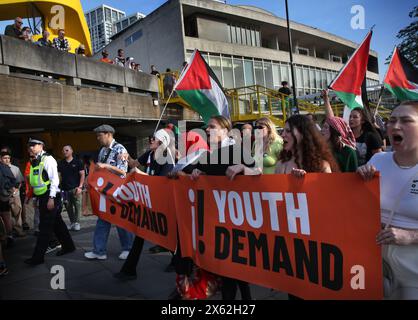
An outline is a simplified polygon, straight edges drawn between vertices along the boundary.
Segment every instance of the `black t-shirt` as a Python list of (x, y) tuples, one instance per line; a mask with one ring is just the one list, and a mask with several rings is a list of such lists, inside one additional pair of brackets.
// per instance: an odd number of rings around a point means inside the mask
[(169, 172), (171, 172), (174, 166), (174, 165), (169, 163), (163, 164), (159, 164), (154, 158), (152, 152), (154, 151), (149, 150), (142, 155), (138, 158), (138, 162), (143, 166), (145, 167), (144, 173), (145, 172), (149, 174), (149, 175), (156, 176), (167, 176)]
[(291, 95), (291, 91), (290, 88), (286, 87), (282, 87), (279, 89), (279, 93), (281, 93), (287, 95)]
[[(234, 165), (243, 164), (246, 166), (251, 168), (255, 166), (255, 161), (252, 156), (245, 152), (243, 152), (243, 148), (239, 144), (235, 144), (217, 149), (211, 153), (210, 152), (206, 152), (201, 155), (196, 164), (189, 165), (182, 170), (187, 173), (191, 173), (194, 169), (198, 169), (203, 172), (207, 175), (218, 176), (225, 176), (228, 167)], [(239, 157), (235, 157), (239, 159), (234, 159), (234, 153), (241, 156)]]
[(360, 137), (356, 139), (356, 150), (358, 158), (358, 165), (360, 166), (365, 164), (369, 161), (373, 154), (372, 153), (373, 150), (382, 148), (382, 141), (378, 133), (371, 131), (364, 132)]
[(68, 162), (64, 159), (58, 163), (58, 170), (61, 174), (62, 181), (61, 182), (61, 186), (62, 190), (67, 191), (71, 190), (79, 186), (80, 182), (80, 171), (85, 171), (82, 163), (79, 159), (73, 158), (72, 162)]

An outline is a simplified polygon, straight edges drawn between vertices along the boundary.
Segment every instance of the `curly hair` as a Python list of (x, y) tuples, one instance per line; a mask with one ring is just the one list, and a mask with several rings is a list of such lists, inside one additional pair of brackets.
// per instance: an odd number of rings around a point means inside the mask
[[(323, 172), (323, 162), (327, 161), (331, 168), (332, 172), (340, 172), (339, 168), (333, 156), (329, 146), (318, 130), (313, 122), (303, 115), (293, 115), (285, 122), (289, 125), (291, 134), (295, 142), (293, 150), (287, 151), (283, 149), (280, 155), (280, 160), (284, 162), (289, 161), (293, 156), (299, 169), (302, 169), (308, 172), (317, 173)], [(293, 132), (295, 128), (301, 134), (302, 138), (298, 143)], [(299, 158), (297, 144), (301, 144), (302, 156), (302, 163), (299, 163)]]

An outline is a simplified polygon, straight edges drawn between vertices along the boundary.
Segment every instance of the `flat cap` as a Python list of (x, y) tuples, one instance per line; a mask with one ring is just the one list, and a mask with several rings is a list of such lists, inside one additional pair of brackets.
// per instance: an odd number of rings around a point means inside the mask
[(94, 129), (93, 131), (97, 133), (110, 133), (114, 134), (115, 133), (115, 129), (111, 126), (106, 124), (103, 124)]

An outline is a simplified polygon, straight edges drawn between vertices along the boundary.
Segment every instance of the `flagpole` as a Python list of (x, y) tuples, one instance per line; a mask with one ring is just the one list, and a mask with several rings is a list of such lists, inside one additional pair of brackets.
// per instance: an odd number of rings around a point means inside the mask
[[(162, 111), (159, 119), (155, 128), (154, 133), (156, 132), (160, 124), (165, 111), (172, 96), (175, 90), (176, 86), (173, 86), (173, 88), (168, 98)], [(180, 73), (179, 78), (180, 79), (183, 73), (187, 67), (188, 65), (185, 66), (184, 65)]]
[(391, 59), (387, 70), (386, 71), (385, 75), (383, 79), (383, 83), (379, 94), (378, 104), (377, 105), (374, 113), (374, 117), (376, 116), (378, 112), (378, 108), (380, 107), (382, 97), (384, 90), (384, 82), (386, 78), (388, 72), (393, 60), (397, 47), (395, 44)]
[(291, 71), (292, 79), (293, 93), (294, 105), (296, 108), (296, 113), (299, 114), (299, 110), (296, 92), (295, 77), (294, 67), (293, 58), (293, 50), (291, 34), (290, 25), (289, 15), (288, 6), (288, 0), (285, 0), (286, 13), (287, 27), (288, 37), (289, 49), (290, 59)]

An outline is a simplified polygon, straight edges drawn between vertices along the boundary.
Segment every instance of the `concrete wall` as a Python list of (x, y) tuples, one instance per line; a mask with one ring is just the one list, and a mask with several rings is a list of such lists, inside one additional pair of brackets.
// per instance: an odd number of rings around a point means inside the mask
[(158, 82), (157, 78), (148, 74), (139, 72), (113, 65), (108, 64), (89, 58), (66, 53), (62, 53), (54, 49), (41, 47), (19, 40), (5, 36), (0, 36), (1, 52), (1, 62), (4, 66), (13, 67), (51, 74), (66, 78), (74, 78), (102, 83), (118, 87), (125, 87), (147, 92), (151, 93), (155, 95), (158, 93)]
[[(11, 114), (42, 115), (82, 116), (102, 118), (144, 120), (156, 120), (160, 117), (163, 106), (154, 106), (152, 100), (152, 96), (96, 89), (71, 86), (65, 84), (44, 82), (16, 77), (11, 77), (4, 75), (0, 75), (0, 113)], [(175, 119), (198, 120), (198, 116), (194, 113), (179, 108), (171, 107), (170, 112), (166, 112), (163, 119)]]
[(223, 42), (228, 42), (228, 26), (226, 21), (222, 21), (199, 16), (197, 18), (197, 22), (198, 32), (199, 38), (204, 39)]
[[(178, 1), (169, 1), (145, 18), (131, 26), (117, 37), (106, 47), (112, 58), (116, 57), (118, 48), (124, 48), (126, 57), (134, 57), (135, 61), (141, 64), (142, 70), (148, 74), (150, 71), (150, 67), (153, 63), (160, 72), (164, 72), (168, 67), (174, 70), (179, 70), (185, 58), (185, 53), (183, 47), (183, 24), (181, 12), (181, 7)], [(138, 40), (125, 47), (125, 40), (137, 31), (142, 31), (142, 35)], [(102, 54), (96, 54), (94, 58), (99, 59)]]

